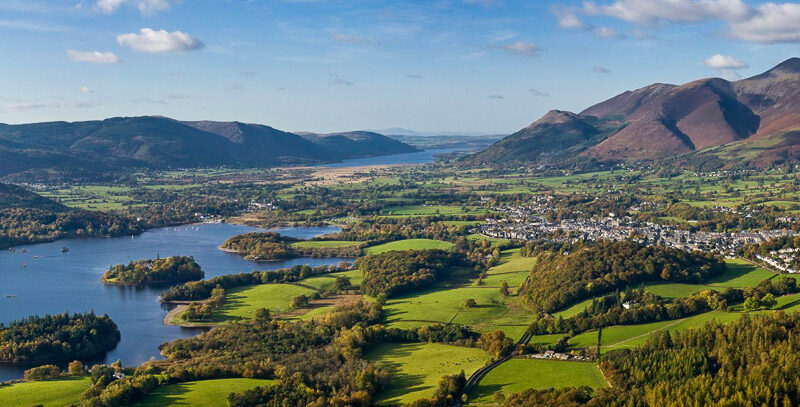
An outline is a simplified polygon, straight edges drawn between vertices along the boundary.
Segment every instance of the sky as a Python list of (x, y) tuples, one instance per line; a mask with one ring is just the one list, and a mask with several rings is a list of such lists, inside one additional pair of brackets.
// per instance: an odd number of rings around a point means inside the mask
[(0, 0), (0, 123), (95, 120), (119, 116), (160, 115), (183, 120), (214, 120), (259, 123), (289, 131), (329, 132), (368, 129), (404, 128), (433, 133), (511, 133), (531, 123), (551, 109), (580, 111), (607, 98), (657, 82), (678, 84), (713, 75), (731, 80), (756, 75), (791, 57), (800, 56), (800, 3), (739, 0), (589, 0), (585, 1), (497, 0)]

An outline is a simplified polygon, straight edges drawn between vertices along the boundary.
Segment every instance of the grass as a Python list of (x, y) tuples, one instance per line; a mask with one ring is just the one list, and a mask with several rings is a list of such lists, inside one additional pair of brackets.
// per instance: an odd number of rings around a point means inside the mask
[[(714, 321), (721, 323), (729, 323), (738, 320), (744, 313), (741, 305), (735, 307), (733, 312), (712, 311), (688, 317), (680, 320), (666, 321), (643, 324), (622, 326), (614, 326), (603, 329), (602, 340), (602, 346), (609, 349), (635, 346), (644, 344), (649, 336), (655, 332), (666, 329), (673, 331), (678, 331), (700, 327), (709, 322)], [(761, 314), (773, 312), (780, 310), (787, 312), (792, 312), (800, 310), (800, 293), (777, 298), (778, 302), (774, 310), (764, 310), (752, 312), (746, 314)], [(569, 343), (576, 347), (587, 347), (596, 345), (596, 331), (589, 331), (573, 337)]]
[(351, 271), (332, 273), (306, 279), (301, 281), (301, 284), (313, 287), (320, 291), (332, 289), (335, 283), (336, 278), (341, 276), (349, 278), (352, 286), (360, 285), (363, 278), (363, 273), (359, 270), (351, 270)]
[(406, 239), (371, 247), (367, 249), (367, 254), (377, 254), (392, 251), (421, 250), (430, 250), (435, 249), (450, 250), (454, 247), (454, 243), (430, 239)]
[(160, 387), (150, 394), (143, 400), (135, 405), (141, 407), (192, 406), (221, 407), (228, 406), (227, 398), (229, 393), (239, 393), (252, 388), (262, 386), (269, 386), (277, 383), (277, 380), (272, 380), (240, 378), (208, 380), (173, 384)]
[[(724, 291), (728, 287), (738, 288), (753, 287), (758, 285), (761, 281), (774, 277), (775, 273), (760, 267), (757, 267), (742, 259), (726, 259), (727, 268), (723, 274), (711, 279), (706, 284), (694, 284), (662, 282), (645, 284), (645, 290), (666, 298), (675, 298), (686, 297), (698, 292), (706, 290)], [(567, 318), (576, 315), (592, 304), (591, 298), (575, 304), (553, 315)]]
[[(436, 284), (428, 289), (389, 300), (384, 308), (387, 316), (387, 326), (402, 328), (414, 328), (439, 323), (443, 324), (452, 323), (466, 325), (479, 332), (502, 330), (507, 336), (517, 339), (523, 335), (533, 316), (529, 309), (522, 304), (516, 296), (503, 296), (499, 289), (501, 281), (507, 281), (512, 288), (519, 285), (526, 277), (528, 273), (520, 270), (528, 269), (536, 260), (519, 256), (518, 250), (511, 250), (503, 253), (500, 264), (489, 270), (482, 285), (478, 285), (475, 278), (460, 281), (456, 278)], [(477, 307), (468, 308), (463, 306), (467, 298), (475, 299)]]
[(536, 359), (512, 359), (491, 370), (469, 396), (470, 402), (485, 403), (493, 403), (493, 392), (499, 391), (506, 395), (530, 388), (541, 389), (587, 386), (597, 389), (609, 386), (598, 366), (592, 363), (569, 361), (543, 360)]
[(420, 398), (427, 398), (432, 396), (434, 388), (441, 376), (457, 374), (463, 370), (467, 376), (488, 362), (490, 358), (487, 353), (480, 349), (460, 347), (435, 343), (413, 343), (405, 344), (383, 343), (371, 349), (365, 356), (367, 360), (376, 362), (388, 369), (390, 373), (389, 388), (377, 396), (379, 404), (390, 405), (412, 402)]
[(365, 242), (353, 241), (303, 241), (299, 242), (291, 243), (291, 246), (299, 248), (336, 248), (356, 246), (363, 244)]
[(228, 292), (225, 304), (214, 312), (211, 323), (227, 323), (240, 320), (253, 318), (257, 309), (266, 308), (273, 313), (288, 310), (290, 299), (302, 294), (309, 296), (313, 294), (315, 290), (291, 284), (262, 284), (232, 288)]
[(41, 405), (45, 407), (57, 406), (59, 407), (78, 403), (81, 395), (91, 385), (89, 377), (82, 378), (70, 378), (48, 381), (27, 382), (14, 384), (6, 387), (0, 387), (0, 405), (8, 407), (28, 407), (34, 405)]

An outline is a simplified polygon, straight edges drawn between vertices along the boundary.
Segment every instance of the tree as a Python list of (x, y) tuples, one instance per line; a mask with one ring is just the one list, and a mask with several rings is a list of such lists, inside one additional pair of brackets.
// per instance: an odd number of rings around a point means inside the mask
[(744, 303), (744, 307), (746, 311), (754, 311), (760, 308), (761, 306), (761, 302), (755, 297), (750, 297), (746, 299)]
[(509, 296), (510, 295), (508, 283), (505, 281), (503, 281), (501, 285), (500, 292), (501, 294), (505, 296)]
[(340, 276), (335, 279), (334, 289), (337, 291), (346, 291), (351, 288), (351, 283), (350, 279), (344, 276)]
[(307, 295), (301, 294), (291, 299), (289, 305), (290, 307), (295, 309), (304, 307), (308, 305), (309, 303), (309, 299)]
[(777, 301), (772, 293), (767, 293), (761, 300), (761, 305), (763, 308), (770, 309), (774, 307), (777, 303)]
[(464, 306), (468, 308), (473, 308), (477, 306), (477, 302), (474, 299), (470, 298), (468, 299), (466, 299), (464, 303)]
[(85, 372), (85, 368), (82, 362), (78, 360), (77, 360), (70, 362), (68, 366), (68, 373), (73, 376), (82, 376)]
[(270, 321), (271, 319), (270, 311), (268, 309), (264, 308), (260, 308), (256, 310), (255, 315), (255, 321), (259, 323), (265, 323)]

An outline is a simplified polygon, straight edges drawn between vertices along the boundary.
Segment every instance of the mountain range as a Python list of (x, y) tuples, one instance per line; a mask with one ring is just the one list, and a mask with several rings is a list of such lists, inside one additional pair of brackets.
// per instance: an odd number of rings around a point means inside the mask
[(157, 169), (222, 166), (239, 167), (260, 167), (309, 164), (419, 151), (414, 147), (374, 132), (351, 132), (331, 134), (289, 133), (263, 125), (236, 122), (182, 121), (156, 116), (112, 118), (100, 121), (71, 122), (54, 122), (14, 125), (0, 124), (0, 176), (36, 169), (81, 170), (106, 171), (122, 168), (148, 168)]
[(680, 85), (658, 83), (633, 91), (628, 91), (578, 113), (553, 110), (527, 127), (507, 137), (479, 153), (466, 158), (467, 162), (478, 164), (526, 161), (545, 164), (584, 161), (608, 162), (677, 159), (712, 167), (763, 166), (797, 159), (800, 149), (800, 58), (792, 58), (757, 76), (732, 82), (718, 78), (703, 79)]

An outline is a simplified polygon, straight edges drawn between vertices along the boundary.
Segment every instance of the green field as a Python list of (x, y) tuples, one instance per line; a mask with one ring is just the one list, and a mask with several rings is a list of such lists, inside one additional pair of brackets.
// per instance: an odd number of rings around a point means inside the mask
[(239, 393), (255, 387), (273, 385), (279, 381), (273, 380), (238, 378), (219, 379), (172, 384), (160, 387), (140, 402), (135, 404), (136, 406), (147, 407), (188, 406), (223, 407), (228, 406), (227, 398), (229, 393)]
[(446, 250), (450, 250), (454, 247), (454, 243), (430, 239), (406, 239), (379, 245), (367, 248), (367, 254), (377, 254), (392, 251), (419, 250), (430, 250), (435, 249)]
[(463, 370), (467, 376), (488, 362), (490, 358), (487, 353), (480, 349), (460, 347), (435, 343), (412, 343), (406, 344), (382, 343), (367, 352), (365, 356), (367, 360), (375, 361), (390, 371), (390, 379), (389, 388), (379, 395), (379, 404), (391, 404), (408, 403), (421, 398), (431, 397), (435, 386), (442, 376), (456, 374)]
[(363, 273), (359, 270), (351, 270), (349, 271), (326, 274), (302, 280), (299, 282), (304, 285), (313, 287), (320, 291), (333, 289), (337, 277), (345, 277), (349, 278), (351, 285), (355, 286), (360, 285), (363, 278)]
[[(602, 340), (602, 347), (610, 348), (630, 347), (643, 344), (652, 333), (665, 329), (675, 331), (697, 328), (708, 322), (714, 321), (722, 323), (728, 323), (738, 320), (744, 313), (740, 305), (735, 307), (733, 312), (712, 311), (677, 320), (634, 325), (608, 327), (603, 329)], [(781, 310), (787, 312), (800, 311), (800, 294), (793, 294), (777, 298), (778, 302), (774, 310), (764, 310), (747, 313), (750, 314), (761, 314)], [(596, 331), (588, 331), (574, 337), (568, 342), (575, 347), (587, 347), (596, 345)]]
[(291, 244), (292, 247), (303, 248), (336, 248), (356, 246), (363, 244), (365, 242), (353, 241), (303, 241), (297, 242)]
[(490, 371), (481, 381), (469, 396), (470, 402), (483, 403), (493, 403), (493, 392), (499, 391), (506, 395), (530, 388), (542, 389), (587, 386), (597, 389), (609, 386), (598, 366), (593, 363), (570, 361), (531, 359), (511, 359)]
[[(535, 259), (521, 257), (518, 250), (511, 250), (503, 253), (499, 264), (489, 270), (481, 285), (477, 285), (477, 278), (464, 279), (452, 278), (448, 281), (438, 283), (428, 289), (389, 300), (384, 308), (387, 316), (387, 326), (402, 328), (414, 328), (437, 323), (455, 323), (469, 326), (480, 332), (501, 330), (514, 339), (519, 338), (525, 331), (534, 315), (514, 296), (503, 296), (498, 289), (502, 281), (508, 282), (512, 292), (529, 274), (528, 270), (535, 264)], [(469, 308), (462, 306), (467, 298), (475, 299), (477, 307)]]
[[(728, 287), (738, 288), (753, 287), (758, 285), (761, 281), (774, 277), (775, 273), (760, 267), (755, 266), (741, 259), (725, 259), (727, 267), (724, 273), (711, 279), (706, 284), (693, 284), (662, 282), (645, 284), (645, 290), (666, 298), (673, 298), (686, 297), (698, 292), (706, 290), (724, 291)], [(567, 318), (576, 315), (592, 304), (592, 299), (590, 298), (558, 312), (553, 315)]]
[(266, 308), (272, 312), (285, 311), (289, 308), (289, 303), (292, 298), (302, 294), (310, 296), (316, 291), (311, 289), (291, 284), (261, 284), (234, 288), (228, 291), (225, 304), (214, 312), (213, 322), (224, 323), (253, 318), (257, 309)]
[(79, 402), (81, 394), (90, 387), (90, 380), (87, 376), (86, 378), (70, 378), (48, 381), (27, 382), (15, 384), (5, 387), (0, 387), (0, 405), (7, 407), (29, 407), (35, 405), (41, 405), (45, 407), (61, 407)]

